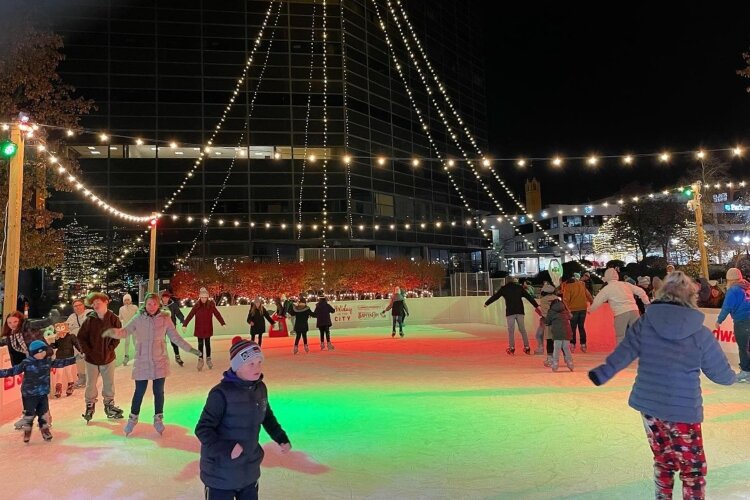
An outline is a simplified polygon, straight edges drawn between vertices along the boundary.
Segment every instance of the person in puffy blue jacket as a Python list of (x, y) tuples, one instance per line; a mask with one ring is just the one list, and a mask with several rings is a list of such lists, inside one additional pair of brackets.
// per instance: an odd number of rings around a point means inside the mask
[(703, 405), (700, 378), (701, 371), (713, 382), (724, 385), (732, 385), (737, 379), (713, 333), (703, 325), (704, 315), (697, 308), (697, 288), (694, 282), (682, 272), (676, 271), (667, 275), (657, 295), (657, 299), (635, 323), (629, 327), (623, 340), (606, 359), (605, 363), (589, 372), (589, 377), (595, 385), (604, 384), (638, 358), (637, 376), (629, 399), (629, 405), (641, 413), (654, 459), (656, 498), (672, 498), (675, 471), (679, 471), (682, 482), (684, 498), (699, 499), (705, 498), (706, 461), (702, 438)]
[(738, 347), (740, 366), (740, 372), (737, 378), (738, 382), (750, 383), (750, 356), (748, 352), (750, 348), (750, 282), (744, 279), (741, 272), (738, 268), (729, 268), (726, 275), (728, 289), (723, 304), (715, 325), (715, 329), (719, 329), (722, 323), (728, 315), (732, 316), (735, 337)]

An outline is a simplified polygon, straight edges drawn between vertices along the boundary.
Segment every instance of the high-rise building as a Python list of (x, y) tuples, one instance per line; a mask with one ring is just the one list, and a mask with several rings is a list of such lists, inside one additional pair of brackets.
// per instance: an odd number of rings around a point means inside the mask
[[(61, 65), (61, 76), (83, 96), (96, 100), (97, 110), (81, 122), (85, 128), (108, 133), (108, 143), (89, 133), (76, 137), (68, 153), (78, 156), (87, 186), (120, 209), (141, 214), (161, 211), (174, 192), (180, 190), (159, 224), (158, 271), (168, 275), (176, 257), (249, 257), (258, 260), (294, 259), (302, 248), (321, 247), (325, 205), (327, 214), (326, 243), (331, 248), (365, 247), (386, 258), (401, 256), (461, 263), (465, 269), (481, 267), (488, 242), (468, 219), (477, 214), (491, 213), (493, 207), (451, 138), (455, 133), (471, 159), (479, 157), (461, 131), (468, 129), (483, 152), (488, 144), (480, 2), (444, 0), (390, 2), (397, 13), (401, 4), (434, 69), (464, 123), (458, 127), (422, 60), (419, 66), (430, 87), (429, 94), (404, 44), (406, 37), (417, 60), (420, 54), (401, 16), (401, 32), (385, 0), (322, 1), (200, 0), (72, 0), (53, 13), (55, 30), (64, 36), (66, 60)], [(144, 228), (108, 218), (76, 193), (57, 193), (50, 202), (51, 207), (91, 228), (135, 235)], [(186, 177), (219, 125), (220, 129), (192, 178)], [(427, 138), (426, 127), (442, 157), (458, 160), (446, 171)], [(236, 95), (234, 91), (250, 54), (253, 58)], [(207, 230), (201, 231), (201, 219), (213, 214)], [(382, 16), (391, 44), (386, 41), (378, 15)], [(449, 119), (454, 132), (448, 133), (442, 119)], [(441, 118), (433, 98), (446, 113)], [(145, 257), (135, 264), (145, 270)]]

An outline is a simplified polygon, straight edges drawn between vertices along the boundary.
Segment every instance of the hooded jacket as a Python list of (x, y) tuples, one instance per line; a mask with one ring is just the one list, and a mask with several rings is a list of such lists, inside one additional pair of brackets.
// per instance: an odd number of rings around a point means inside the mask
[(526, 292), (521, 285), (515, 282), (510, 282), (498, 289), (485, 303), (486, 307), (501, 298), (505, 299), (506, 316), (517, 315), (524, 315), (524, 308), (522, 299), (525, 299), (531, 303), (535, 309), (539, 307), (535, 299)]
[(332, 326), (331, 314), (335, 313), (335, 309), (329, 304), (324, 296), (317, 303), (313, 314), (316, 318), (316, 327), (319, 328), (328, 326)]
[(620, 281), (616, 269), (610, 268), (605, 271), (605, 280), (608, 284), (601, 289), (594, 299), (590, 311), (593, 312), (606, 302), (609, 302), (611, 308), (614, 316), (626, 313), (630, 311), (638, 311), (638, 306), (633, 295), (639, 296), (645, 306), (651, 303), (648, 296), (642, 288), (624, 281)]
[(301, 308), (297, 305), (294, 305), (289, 311), (290, 314), (296, 318), (294, 324), (294, 333), (304, 333), (309, 331), (308, 321), (310, 317), (315, 317), (315, 313), (306, 305)]
[[(280, 444), (289, 443), (288, 437), (276, 419), (268, 402), (267, 389), (261, 378), (256, 381), (246, 381), (241, 379), (230, 369), (225, 372), (222, 381), (209, 392), (205, 406), (195, 429), (195, 435), (201, 441), (200, 460), (200, 477), (202, 482), (210, 488), (226, 490), (238, 490), (256, 482), (260, 476), (260, 466), (264, 453), (259, 443), (259, 434), (261, 425), (276, 443)], [(236, 459), (231, 459), (231, 452), (238, 442), (244, 450)]]
[(713, 382), (724, 385), (732, 385), (736, 378), (718, 342), (710, 330), (703, 325), (704, 315), (698, 310), (676, 304), (657, 302), (645, 310), (645, 314), (628, 329), (624, 339), (607, 358), (604, 364), (591, 371), (588, 375), (596, 385), (604, 384), (638, 357), (637, 374), (629, 400), (629, 405), (640, 412), (668, 421), (684, 423), (698, 423), (703, 421), (703, 411), (700, 378), (701, 370)]
[(409, 312), (403, 294), (400, 293), (391, 295), (390, 301), (388, 305), (384, 311), (388, 312), (387, 311), (391, 310), (392, 316), (397, 317), (403, 317), (408, 316)]
[(583, 282), (575, 279), (571, 279), (566, 282), (563, 288), (562, 300), (571, 312), (586, 311), (588, 304), (593, 302), (593, 298)]
[(135, 343), (135, 359), (133, 365), (132, 380), (153, 380), (167, 377), (170, 372), (165, 335), (169, 337), (171, 342), (180, 347), (183, 351), (190, 352), (193, 347), (178, 334), (172, 321), (170, 311), (164, 308), (152, 316), (143, 308), (120, 330), (115, 334), (119, 338), (124, 338), (129, 335), (133, 336)]
[(572, 336), (572, 330), (570, 322), (572, 315), (562, 300), (557, 299), (549, 305), (549, 309), (545, 317), (545, 323), (550, 326), (550, 337), (554, 340), (571, 340)]
[(50, 372), (52, 368), (62, 368), (76, 363), (76, 357), (52, 360), (47, 357), (40, 360), (28, 355), (21, 363), (16, 365), (11, 368), (0, 370), (0, 378), (16, 376), (22, 373), (24, 374), (21, 390), (22, 396), (29, 397), (49, 395), (50, 390)]
[(103, 318), (100, 318), (94, 310), (87, 313), (86, 318), (79, 330), (77, 336), (81, 347), (85, 356), (85, 361), (93, 365), (101, 366), (106, 365), (114, 361), (116, 357), (115, 350), (120, 341), (116, 339), (105, 337), (101, 335), (105, 330), (122, 327), (120, 320), (115, 314), (107, 310)]
[(717, 319), (717, 323), (721, 323), (726, 319), (727, 315), (731, 315), (734, 323), (750, 320), (750, 282), (743, 279), (729, 287), (726, 293), (722, 307)]

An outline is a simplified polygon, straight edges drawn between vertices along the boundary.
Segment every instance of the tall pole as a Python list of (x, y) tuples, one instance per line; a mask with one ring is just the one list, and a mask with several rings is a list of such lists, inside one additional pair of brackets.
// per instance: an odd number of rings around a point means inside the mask
[(17, 309), (20, 253), (21, 218), (22, 204), (23, 182), (24, 148), (24, 140), (19, 121), (14, 121), (11, 126), (11, 139), (18, 147), (16, 154), (10, 160), (8, 207), (8, 213), (7, 244), (5, 258), (5, 281), (3, 309), (4, 317)]
[(701, 201), (702, 181), (697, 181), (693, 186), (694, 199), (693, 199), (696, 224), (701, 264), (701, 271), (702, 275), (705, 279), (709, 279), (707, 250), (706, 250)]
[(149, 268), (149, 292), (157, 293), (156, 284), (156, 250), (158, 214), (153, 212), (153, 218), (150, 224), (151, 234), (149, 258), (150, 259)]

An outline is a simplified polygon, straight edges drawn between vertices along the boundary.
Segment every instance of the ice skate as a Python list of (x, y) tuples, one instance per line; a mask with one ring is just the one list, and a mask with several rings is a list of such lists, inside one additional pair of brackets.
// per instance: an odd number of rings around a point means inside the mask
[(66, 391), (66, 396), (71, 396), (73, 393), (75, 388), (75, 384), (73, 382), (69, 382), (71, 383), (68, 383)]
[(296, 344), (293, 348), (293, 354), (297, 355), (299, 350), (297, 345)]
[(335, 350), (335, 349), (332, 343), (330, 342), (328, 342), (327, 345), (329, 351), (331, 351)]
[(574, 371), (574, 366), (572, 361), (566, 361), (567, 368), (572, 372)]
[(60, 398), (62, 394), (62, 385), (61, 383), (57, 383), (55, 386), (55, 392), (54, 397), (56, 398)]
[(523, 348), (523, 352), (527, 355), (531, 355), (531, 351), (530, 347), (527, 346)]
[(163, 421), (163, 414), (156, 414), (154, 417), (154, 427), (157, 432), (161, 435), (162, 435), (165, 429), (165, 427)]
[(321, 351), (325, 350), (325, 346), (324, 342), (321, 342), (320, 345), (320, 349)]
[(22, 427), (24, 435), (23, 439), (24, 443), (29, 443), (32, 431), (32, 426), (30, 421), (27, 423)]
[(750, 372), (745, 371), (741, 370), (737, 376), (736, 381), (738, 383), (750, 383)]
[(82, 416), (86, 421), (88, 425), (88, 423), (93, 417), (95, 410), (95, 403), (87, 403), (86, 407), (85, 412)]
[(14, 426), (15, 430), (22, 430), (25, 424), (25, 417), (22, 413), (22, 417), (19, 420), (14, 423)]
[(304, 344), (304, 349), (305, 353), (309, 353), (309, 349), (308, 344)]
[(184, 363), (179, 354), (177, 355), (175, 355), (175, 362), (181, 367), (183, 367)]
[(127, 354), (125, 354), (123, 360), (122, 366), (128, 366), (128, 365), (130, 358)]
[(544, 354), (544, 348), (543, 346), (539, 346), (534, 352), (535, 355), (540, 355)]
[(582, 353), (586, 353), (587, 351), (587, 345), (585, 344), (581, 344), (581, 351)]
[(553, 372), (557, 372), (559, 367), (558, 368), (558, 364), (553, 362), (551, 366), (551, 368)]
[(576, 348), (576, 344), (571, 343), (570, 345), (569, 343), (569, 349), (571, 353), (574, 353)]
[(210, 370), (211, 368), (212, 370), (213, 366), (212, 360), (210, 356), (209, 355), (206, 359), (206, 364)]
[(394, 330), (391, 335), (393, 339), (394, 337), (395, 339), (396, 333)]
[(202, 371), (204, 364), (204, 360), (202, 356), (198, 358), (197, 369), (198, 371)]
[(400, 330), (399, 335), (402, 339), (404, 337), (404, 333), (405, 332), (401, 331)]
[(50, 429), (48, 425), (43, 425), (40, 429), (43, 439), (47, 442), (51, 441), (53, 437), (51, 433)]
[(83, 377), (79, 377), (79, 378), (75, 385), (76, 388), (85, 388), (86, 386), (86, 378), (84, 375)]
[(133, 414), (131, 413), (127, 422), (124, 428), (124, 432), (126, 436), (129, 436), (133, 431), (138, 422), (138, 415)]
[(514, 355), (515, 351), (515, 348), (510, 348), (510, 347), (506, 349), (506, 354), (510, 355)]
[(105, 402), (105, 413), (108, 419), (119, 419), (123, 418), (124, 414), (123, 410), (115, 406), (114, 400), (113, 401)]
[(546, 367), (550, 367), (552, 364), (552, 359), (551, 355), (547, 355), (547, 357), (543, 363), (544, 366)]

